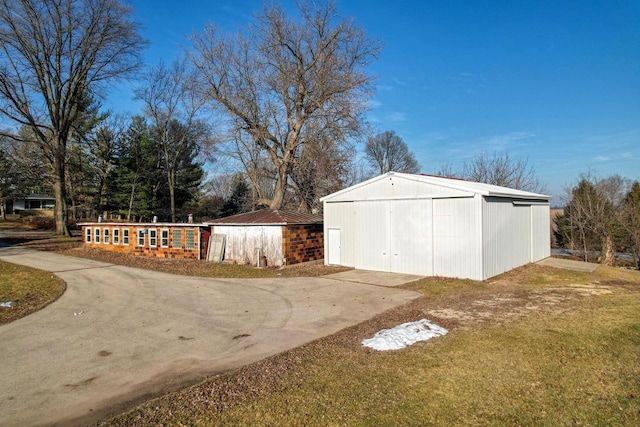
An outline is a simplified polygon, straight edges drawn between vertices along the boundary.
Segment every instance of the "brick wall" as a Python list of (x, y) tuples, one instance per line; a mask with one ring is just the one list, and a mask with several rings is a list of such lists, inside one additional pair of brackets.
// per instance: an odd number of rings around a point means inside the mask
[(282, 238), (283, 252), (286, 261), (286, 265), (290, 265), (305, 262), (322, 259), (324, 255), (323, 228), (323, 224), (310, 224), (306, 225), (291, 225), (283, 227), (283, 234)]
[[(168, 224), (142, 224), (120, 223), (95, 223), (82, 225), (82, 238), (85, 246), (142, 256), (153, 256), (162, 258), (185, 259), (199, 259), (200, 231), (200, 226), (179, 226)], [(186, 249), (186, 240), (187, 230), (193, 231), (193, 249)], [(143, 246), (138, 243), (138, 230), (145, 230)], [(168, 241), (163, 242), (163, 230), (168, 231)], [(128, 244), (125, 244), (125, 230), (128, 230), (129, 238)], [(179, 230), (179, 238), (174, 239), (174, 230)], [(108, 233), (108, 241), (105, 243), (105, 229)], [(96, 229), (99, 233), (99, 239), (96, 239)], [(117, 234), (117, 244), (113, 241)], [(91, 234), (86, 234), (89, 229)]]

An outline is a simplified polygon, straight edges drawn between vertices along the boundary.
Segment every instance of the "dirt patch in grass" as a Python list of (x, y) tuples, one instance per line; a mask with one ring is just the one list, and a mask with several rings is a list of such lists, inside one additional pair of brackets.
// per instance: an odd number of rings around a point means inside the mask
[(5, 307), (0, 307), (0, 324), (8, 323), (18, 319), (43, 308), (61, 296), (66, 288), (64, 281), (47, 272), (0, 261), (0, 303), (4, 303)]
[[(533, 265), (483, 283), (450, 279), (428, 278), (405, 286), (423, 293), (424, 297), (333, 335), (229, 373), (213, 377), (200, 384), (146, 403), (121, 416), (105, 421), (102, 425), (371, 425), (637, 425), (640, 417), (640, 272), (613, 279), (615, 269), (584, 274)], [(380, 330), (425, 317), (449, 329), (448, 335), (398, 351), (378, 352), (363, 347), (360, 341)]]

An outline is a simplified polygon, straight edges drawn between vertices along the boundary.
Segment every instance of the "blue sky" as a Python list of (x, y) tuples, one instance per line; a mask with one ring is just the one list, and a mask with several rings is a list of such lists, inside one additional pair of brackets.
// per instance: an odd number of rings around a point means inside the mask
[[(575, 183), (581, 173), (591, 171), (600, 177), (616, 173), (640, 181), (640, 1), (456, 1), (393, 1), (337, 0), (340, 15), (351, 17), (373, 38), (379, 39), (384, 46), (379, 58), (368, 70), (376, 77), (377, 92), (371, 103), (369, 119), (378, 131), (393, 130), (404, 139), (426, 173), (434, 173), (447, 161), (455, 168), (479, 153), (508, 152), (511, 156), (527, 158), (552, 196), (562, 196), (565, 188)], [(143, 35), (152, 43), (143, 54), (146, 63), (152, 64), (162, 59), (169, 63), (186, 43), (185, 36), (202, 29), (208, 21), (228, 30), (246, 26), (254, 13), (262, 8), (262, 0), (227, 0), (191, 1), (131, 0), (135, 18), (144, 25)], [(117, 111), (137, 112), (128, 89), (122, 88), (113, 92), (106, 105)], [(291, 0), (280, 2), (288, 10), (295, 9)]]

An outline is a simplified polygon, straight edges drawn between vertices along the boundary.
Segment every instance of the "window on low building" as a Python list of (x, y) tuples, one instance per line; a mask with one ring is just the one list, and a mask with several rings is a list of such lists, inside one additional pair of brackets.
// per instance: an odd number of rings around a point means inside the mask
[(42, 208), (41, 205), (41, 201), (39, 200), (25, 200), (25, 209), (32, 210), (39, 210)]
[(123, 245), (129, 245), (129, 230), (128, 228), (124, 228), (122, 231), (123, 235), (123, 242), (122, 240)]
[(195, 249), (195, 234), (193, 229), (189, 229), (185, 230), (185, 249), (187, 250), (191, 250)]
[(119, 245), (120, 243), (120, 231), (118, 228), (114, 228), (113, 231), (113, 236), (112, 243), (115, 245)]
[(99, 244), (100, 242), (100, 228), (95, 228), (94, 231), (94, 243)]
[(157, 230), (155, 229), (149, 229), (149, 246), (152, 247), (157, 247)]
[(166, 248), (170, 247), (169, 246), (169, 231), (168, 229), (165, 229), (161, 230), (161, 247)]
[(110, 240), (110, 229), (105, 227), (103, 231), (104, 234), (103, 241), (104, 244), (109, 244)]
[(178, 229), (174, 229), (173, 231), (172, 238), (172, 247), (175, 248), (182, 248), (182, 230)]
[(91, 229), (90, 227), (86, 227), (85, 230), (85, 242), (87, 243), (91, 243), (92, 239)]
[(137, 245), (142, 247), (143, 246), (145, 245), (145, 230), (143, 229), (138, 229), (137, 234), (137, 238), (138, 242)]

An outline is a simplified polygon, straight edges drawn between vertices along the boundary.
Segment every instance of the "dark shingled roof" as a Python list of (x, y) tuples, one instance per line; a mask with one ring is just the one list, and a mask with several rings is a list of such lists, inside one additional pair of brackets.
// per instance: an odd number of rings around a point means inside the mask
[(273, 209), (262, 210), (234, 215), (228, 217), (205, 221), (207, 224), (232, 225), (277, 225), (300, 224), (309, 224), (322, 223), (324, 219), (320, 216), (307, 213), (301, 213), (283, 210)]

